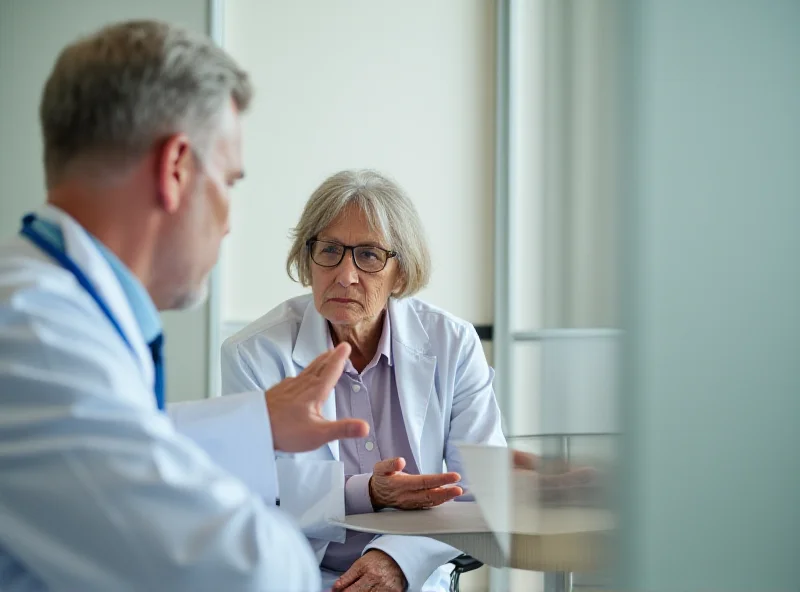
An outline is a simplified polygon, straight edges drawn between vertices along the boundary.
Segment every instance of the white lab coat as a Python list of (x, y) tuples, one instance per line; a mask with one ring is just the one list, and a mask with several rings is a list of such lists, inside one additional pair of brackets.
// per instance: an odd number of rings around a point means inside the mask
[[(68, 254), (94, 283), (136, 350), (134, 356), (92, 299), (70, 274), (26, 239), (17, 236), (0, 247), (0, 589), (4, 591), (237, 591), (317, 591), (320, 585), (317, 564), (305, 538), (284, 514), (266, 504), (241, 481), (216, 465), (200, 447), (176, 431), (171, 420), (156, 408), (153, 392), (154, 371), (151, 357), (115, 275), (86, 232), (65, 213), (46, 206), (39, 215), (60, 225)], [(263, 394), (211, 399), (177, 407), (188, 432), (201, 433), (209, 444), (227, 421), (236, 425), (241, 438), (217, 439), (216, 444), (263, 467), (264, 478), (251, 485), (269, 499), (276, 494), (274, 456)]]
[[(464, 472), (455, 442), (467, 442), (506, 445), (501, 428), (501, 418), (492, 387), (493, 371), (487, 364), (478, 336), (471, 325), (416, 298), (391, 299), (388, 306), (392, 335), (393, 367), (405, 425), (414, 459), (421, 473), (440, 473), (445, 460), (448, 470)], [(227, 340), (222, 347), (222, 394), (270, 387), (286, 377), (295, 376), (329, 346), (326, 320), (316, 311), (310, 294), (287, 301)], [(278, 459), (279, 483), (282, 510), (290, 511), (310, 540), (320, 562), (330, 541), (344, 542), (343, 529), (329, 526), (327, 520), (344, 516), (344, 479), (337, 441), (318, 450)], [(384, 550), (395, 559), (409, 579), (409, 590), (441, 591), (448, 588), (448, 568), (436, 569), (461, 553), (448, 545), (423, 537), (381, 536), (366, 547)], [(336, 417), (335, 395), (332, 391), (323, 408), (324, 417), (331, 419)]]

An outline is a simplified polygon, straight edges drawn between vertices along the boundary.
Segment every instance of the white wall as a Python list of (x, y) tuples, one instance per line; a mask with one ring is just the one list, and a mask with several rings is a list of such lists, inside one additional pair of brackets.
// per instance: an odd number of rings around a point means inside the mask
[[(69, 42), (110, 22), (133, 18), (156, 18), (174, 22), (204, 33), (208, 28), (208, 10), (206, 0), (74, 0), (0, 0), (0, 178), (2, 182), (2, 198), (0, 202), (0, 235), (7, 236), (18, 231), (21, 216), (39, 206), (45, 198), (41, 158), (42, 150), (38, 119), (38, 105), (42, 88), (58, 53)], [(167, 386), (169, 400), (204, 397), (207, 389), (207, 306), (190, 313), (172, 313), (164, 315), (166, 336)]]
[(434, 267), (433, 283), (421, 296), (476, 324), (492, 321), (492, 236), (494, 5), (490, 0), (339, 0), (226, 0), (225, 46), (251, 72), (258, 93), (245, 127), (246, 180), (236, 192), (231, 235), (223, 259), (223, 321), (251, 320), (303, 289), (286, 278), (284, 264), (289, 245), (287, 237), (309, 195), (325, 177), (341, 169), (371, 167), (392, 175), (410, 194), (421, 213), (432, 248)]

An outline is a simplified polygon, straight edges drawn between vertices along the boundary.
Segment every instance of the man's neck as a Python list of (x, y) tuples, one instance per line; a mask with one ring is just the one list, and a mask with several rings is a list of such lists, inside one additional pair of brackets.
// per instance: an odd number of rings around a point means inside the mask
[(142, 208), (125, 207), (131, 201), (118, 195), (97, 194), (84, 189), (77, 191), (66, 188), (60, 188), (49, 193), (48, 202), (68, 214), (89, 233), (106, 246), (143, 284), (154, 301), (158, 304), (157, 296), (152, 289), (154, 254), (154, 242), (149, 236), (155, 229)]

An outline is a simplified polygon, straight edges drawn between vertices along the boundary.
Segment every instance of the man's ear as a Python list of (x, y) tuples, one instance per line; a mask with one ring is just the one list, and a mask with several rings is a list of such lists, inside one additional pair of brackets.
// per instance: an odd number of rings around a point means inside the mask
[(158, 175), (157, 180), (161, 205), (168, 213), (173, 214), (180, 208), (183, 197), (188, 194), (188, 188), (192, 181), (196, 168), (195, 158), (188, 137), (184, 134), (177, 134), (168, 138), (162, 145), (157, 157)]

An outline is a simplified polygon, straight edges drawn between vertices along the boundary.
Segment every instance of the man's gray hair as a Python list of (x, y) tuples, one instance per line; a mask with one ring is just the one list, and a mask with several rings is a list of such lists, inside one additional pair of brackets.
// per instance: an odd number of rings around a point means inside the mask
[(389, 248), (396, 251), (400, 270), (401, 288), (393, 295), (398, 298), (414, 295), (428, 284), (431, 272), (431, 259), (421, 220), (412, 202), (401, 188), (394, 181), (378, 172), (370, 170), (346, 170), (335, 174), (324, 181), (315, 191), (306, 203), (299, 222), (292, 232), (293, 243), (288, 256), (286, 268), (290, 277), (304, 286), (311, 285), (311, 259), (306, 243), (323, 231), (349, 206), (356, 206), (364, 213), (371, 230), (382, 234)]
[(140, 158), (157, 143), (177, 133), (185, 133), (202, 155), (207, 149), (225, 105), (232, 99), (239, 111), (246, 111), (253, 92), (248, 76), (229, 55), (208, 38), (162, 22), (154, 21), (130, 21), (109, 26), (65, 48), (59, 56), (45, 86), (40, 106), (40, 119), (44, 143), (44, 162), (48, 188), (56, 184), (72, 165), (80, 161), (96, 167), (125, 166)]

